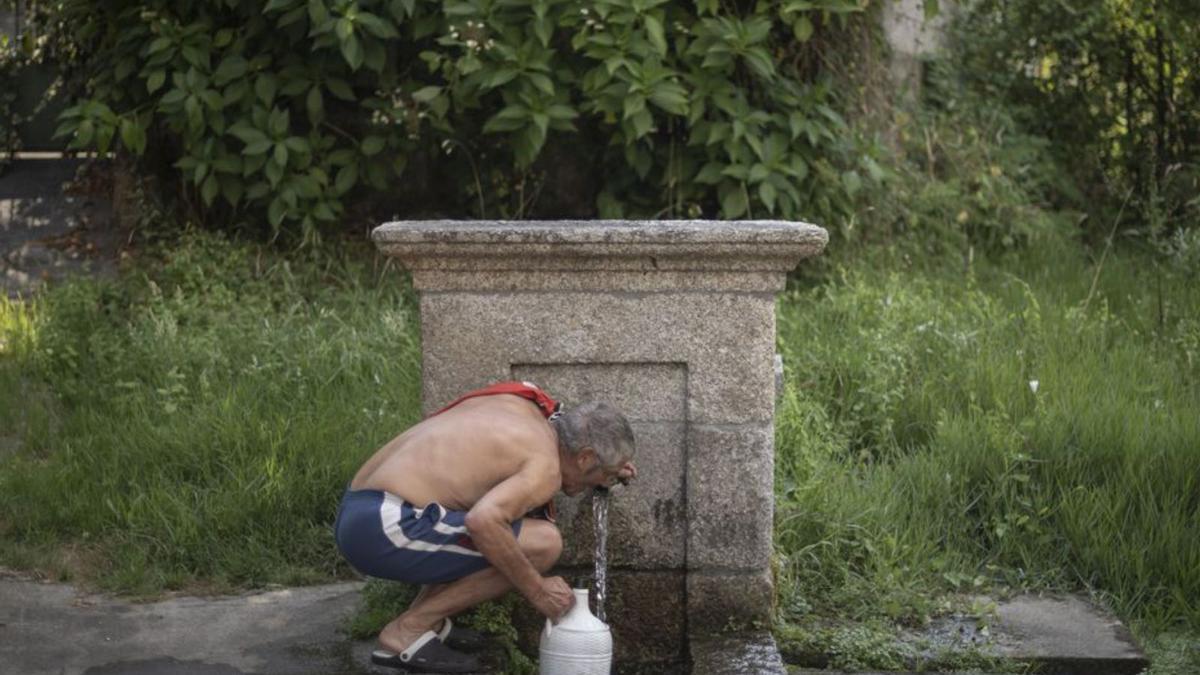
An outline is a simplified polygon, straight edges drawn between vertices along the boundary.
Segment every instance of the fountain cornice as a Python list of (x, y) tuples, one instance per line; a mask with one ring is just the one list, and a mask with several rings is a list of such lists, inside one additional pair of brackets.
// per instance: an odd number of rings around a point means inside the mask
[(783, 221), (406, 221), (383, 224), (372, 233), (379, 250), (400, 260), (412, 273), (418, 290), (493, 290), (593, 288), (634, 290), (775, 291), (783, 287), (785, 275), (803, 259), (820, 253), (829, 239), (825, 229), (807, 223)]

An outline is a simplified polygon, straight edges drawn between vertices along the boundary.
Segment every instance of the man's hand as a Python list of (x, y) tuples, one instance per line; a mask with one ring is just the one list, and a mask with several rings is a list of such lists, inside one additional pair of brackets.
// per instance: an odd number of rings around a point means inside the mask
[(557, 620), (571, 608), (575, 601), (574, 594), (563, 577), (544, 577), (537, 591), (530, 599), (531, 602), (538, 611), (551, 620)]
[(637, 476), (637, 471), (632, 461), (626, 461), (617, 472), (617, 479), (621, 484), (626, 485)]

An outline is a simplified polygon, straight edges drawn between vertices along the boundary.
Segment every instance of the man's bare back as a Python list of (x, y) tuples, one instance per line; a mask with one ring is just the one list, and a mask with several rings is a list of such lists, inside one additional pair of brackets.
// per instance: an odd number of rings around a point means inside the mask
[(537, 492), (551, 495), (560, 488), (558, 447), (555, 433), (535, 404), (516, 395), (502, 394), (469, 399), (412, 427), (383, 446), (363, 465), (350, 484), (353, 489), (374, 489), (386, 491), (416, 505), (436, 502), (450, 509), (469, 510), (496, 485), (519, 474), (531, 464), (537, 465)]

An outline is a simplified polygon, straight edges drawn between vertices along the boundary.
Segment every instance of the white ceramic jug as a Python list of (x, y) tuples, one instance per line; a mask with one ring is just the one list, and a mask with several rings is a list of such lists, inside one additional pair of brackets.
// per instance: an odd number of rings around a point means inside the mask
[(573, 589), (576, 601), (573, 607), (555, 624), (547, 620), (540, 641), (539, 675), (609, 675), (612, 661), (612, 637), (609, 627), (592, 614), (588, 606), (588, 589)]

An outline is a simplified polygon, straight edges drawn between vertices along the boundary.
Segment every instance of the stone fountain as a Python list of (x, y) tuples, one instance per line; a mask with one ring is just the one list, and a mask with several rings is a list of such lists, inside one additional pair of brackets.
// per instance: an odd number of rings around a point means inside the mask
[[(769, 563), (772, 543), (775, 376), (775, 295), (784, 288), (786, 276), (802, 259), (820, 253), (828, 239), (824, 229), (795, 221), (619, 221), (408, 221), (383, 224), (372, 235), (379, 248), (409, 269), (420, 300), (424, 409), (427, 415), (464, 392), (501, 379), (529, 380), (566, 403), (597, 398), (617, 405), (632, 422), (638, 442), (639, 480), (631, 487), (614, 489), (609, 517), (609, 616), (618, 664), (645, 664), (662, 670), (687, 668), (713, 636), (731, 628), (761, 627), (770, 612), (774, 593)], [(593, 538), (589, 500), (563, 500), (558, 505), (566, 549), (559, 564), (567, 576), (591, 574)]]

